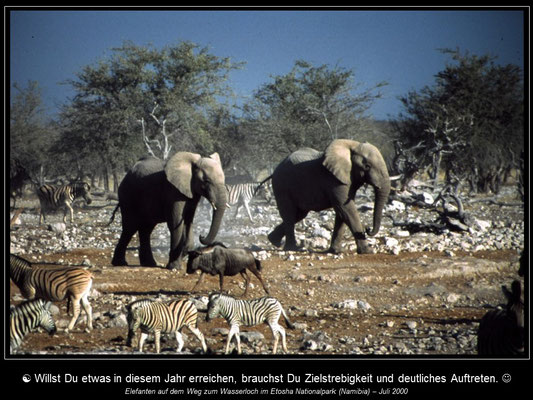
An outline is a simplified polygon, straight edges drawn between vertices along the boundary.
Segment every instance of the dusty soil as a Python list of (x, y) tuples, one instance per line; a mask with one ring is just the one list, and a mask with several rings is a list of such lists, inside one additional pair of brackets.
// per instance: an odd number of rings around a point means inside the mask
[[(516, 277), (518, 255), (513, 251), (487, 251), (474, 254), (458, 254), (453, 259), (441, 253), (409, 253), (397, 255), (364, 255), (348, 254), (340, 258), (316, 254), (297, 254), (298, 260), (287, 261), (285, 254), (263, 261), (263, 275), (270, 286), (272, 295), (280, 300), (289, 313), (293, 322), (305, 323), (307, 332), (325, 332), (332, 347), (321, 351), (307, 351), (302, 348), (304, 334), (301, 329), (287, 330), (289, 352), (299, 354), (350, 354), (356, 346), (363, 353), (397, 353), (402, 340), (415, 341), (432, 336), (442, 337), (443, 342), (449, 341), (450, 331), (475, 330), (479, 320), (489, 307), (504, 302), (499, 287), (510, 282)], [(92, 301), (94, 313), (115, 312), (116, 304), (99, 304), (105, 298), (152, 298), (164, 295), (172, 297), (207, 295), (218, 288), (218, 278), (207, 276), (197, 293), (190, 292), (198, 277), (161, 268), (129, 267), (113, 267), (109, 265), (111, 251), (85, 249), (63, 254), (50, 254), (45, 261), (52, 263), (59, 259), (72, 265), (80, 265), (87, 256), (95, 266), (90, 269), (94, 276), (94, 288), (101, 294)], [(115, 347), (118, 355), (133, 351), (125, 346), (127, 327), (103, 327), (96, 318), (95, 329), (89, 333), (82, 332), (84, 322), (79, 322), (74, 331), (67, 335), (60, 332), (51, 337), (44, 333), (29, 334), (20, 350), (48, 354), (89, 354)], [(225, 321), (220, 319), (207, 323), (200, 312), (200, 328), (206, 335), (210, 347), (215, 353), (222, 352), (225, 338), (221, 335), (210, 335), (214, 327), (227, 327)], [(347, 299), (364, 300), (370, 305), (370, 310), (337, 308), (332, 305)], [(254, 347), (249, 349), (267, 352), (271, 350), (271, 334), (267, 325), (244, 329), (264, 333), (266, 339), (258, 348)], [(228, 277), (225, 285), (231, 295), (242, 295), (241, 279)], [(448, 351), (421, 347), (421, 354), (455, 354), (459, 351), (453, 344)], [(253, 277), (254, 288), (249, 290), (247, 298), (264, 296), (262, 288)], [(167, 343), (162, 346), (163, 353), (173, 353), (175, 344), (173, 337), (169, 337)], [(190, 333), (185, 347), (197, 351), (198, 343)], [(11, 282), (11, 298), (19, 291)], [(66, 302), (61, 305), (61, 315), (66, 316)], [(150, 340), (144, 351), (154, 351)], [(409, 329), (407, 322), (416, 322), (416, 328)], [(457, 294), (457, 302), (449, 294)], [(472, 346), (463, 352), (472, 353)]]
[[(476, 354), (478, 320), (489, 310), (505, 302), (500, 288), (517, 278), (519, 252), (517, 248), (489, 249), (480, 251), (455, 249), (443, 251), (400, 251), (398, 255), (386, 253), (359, 255), (349, 246), (342, 255), (328, 255), (319, 251), (283, 252), (263, 243), (263, 276), (270, 287), (271, 294), (280, 301), (298, 328), (287, 331), (289, 353), (310, 356), (335, 355), (412, 355), (416, 354), (445, 355)], [(85, 321), (79, 321), (72, 332), (65, 334), (61, 329), (52, 337), (41, 331), (28, 334), (18, 354), (55, 355), (130, 355), (137, 352), (125, 345), (127, 329), (123, 307), (134, 299), (149, 298), (165, 300), (178, 297), (201, 298), (218, 289), (218, 278), (207, 276), (198, 291), (190, 292), (199, 276), (158, 268), (139, 267), (133, 250), (126, 253), (130, 267), (112, 267), (110, 262), (119, 222), (111, 233), (95, 222), (107, 220), (113, 208), (92, 207), (79, 212), (74, 227), (93, 222), (96, 241), (107, 241), (103, 248), (81, 247), (64, 250), (43, 250), (39, 234), (48, 234), (45, 226), (38, 227), (36, 210), (27, 211), (32, 221), (12, 229), (12, 240), (23, 232), (27, 224), (34, 230), (22, 256), (38, 264), (49, 265), (87, 265), (95, 277), (91, 299), (95, 329), (88, 333), (84, 332)], [(204, 334), (212, 354), (221, 355), (225, 345), (226, 322), (222, 319), (206, 322), (204, 313), (199, 312), (199, 327)], [(240, 330), (261, 332), (265, 339), (243, 341), (243, 353), (248, 354), (270, 354), (272, 350), (272, 334), (265, 324)], [(242, 278), (238, 276), (225, 278), (225, 288), (231, 295), (240, 296), (243, 291)], [(201, 348), (195, 337), (186, 330), (184, 354), (198, 354)], [(162, 344), (162, 355), (175, 355), (175, 336), (165, 335)], [(266, 295), (254, 276), (246, 298), (254, 298)], [(55, 318), (60, 328), (69, 320), (64, 300)], [(17, 287), (10, 282), (10, 304), (18, 304), (23, 300)], [(168, 259), (165, 252), (155, 252), (156, 260), (164, 265)], [(511, 210), (511, 220), (518, 221), (523, 217), (523, 211)], [(154, 354), (153, 338), (148, 339), (144, 352)], [(135, 239), (129, 246), (133, 249), (138, 245)], [(429, 240), (441, 240), (439, 236), (431, 236)], [(490, 213), (499, 213), (496, 206)], [(242, 211), (239, 221), (245, 218)], [(244, 233), (241, 241), (246, 242)]]

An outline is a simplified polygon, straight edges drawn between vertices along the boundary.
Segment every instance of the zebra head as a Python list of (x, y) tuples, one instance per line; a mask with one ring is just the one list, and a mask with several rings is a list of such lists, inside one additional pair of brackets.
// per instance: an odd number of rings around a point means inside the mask
[(90, 190), (91, 188), (89, 184), (85, 182), (78, 182), (73, 185), (73, 187), (75, 191), (75, 197), (77, 198), (81, 197), (85, 200), (87, 204), (91, 204), (92, 202), (92, 198), (90, 195)]
[(126, 306), (127, 313), (128, 333), (126, 344), (129, 347), (131, 347), (133, 338), (134, 338), (136, 330), (139, 328), (141, 320), (139, 314), (141, 308), (144, 302), (136, 301)]
[(209, 321), (217, 317), (220, 313), (220, 309), (222, 298), (222, 294), (220, 293), (214, 293), (209, 296), (208, 308), (206, 316), (206, 321)]
[(153, 301), (149, 299), (141, 299), (131, 303), (126, 306), (127, 313), (128, 331), (128, 335), (126, 345), (130, 347), (133, 339), (137, 330), (140, 326), (142, 321), (143, 310), (150, 305)]
[(42, 311), (39, 316), (39, 326), (46, 330), (52, 336), (57, 330), (55, 322), (52, 317), (50, 310), (51, 304), (53, 303), (49, 301), (45, 303), (42, 299), (39, 299), (39, 303), (42, 307)]

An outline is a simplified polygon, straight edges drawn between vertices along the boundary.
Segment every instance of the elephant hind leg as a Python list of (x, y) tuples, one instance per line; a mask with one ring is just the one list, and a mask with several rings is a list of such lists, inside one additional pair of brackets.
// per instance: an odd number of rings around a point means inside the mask
[(302, 247), (297, 245), (295, 234), (295, 224), (300, 221), (304, 219), (307, 215), (309, 211), (297, 210), (294, 213), (294, 214), (282, 216), (284, 221), (285, 233), (285, 240), (284, 251), (301, 251)]
[(276, 247), (280, 247), (282, 243), (281, 243), (284, 236), (286, 237), (284, 248), (285, 251), (298, 251), (302, 249), (301, 247), (297, 246), (294, 230), (294, 224), (289, 224), (284, 222), (276, 227), (268, 236), (269, 241)]
[(128, 264), (126, 261), (126, 251), (127, 247), (133, 236), (136, 232), (136, 230), (132, 228), (126, 228), (124, 226), (118, 243), (115, 249), (114, 254), (112, 260), (112, 266), (127, 266)]
[(283, 238), (285, 235), (285, 230), (284, 223), (278, 225), (268, 236), (269, 241), (276, 247), (280, 247), (282, 243), (281, 243)]
[(285, 237), (285, 241), (284, 250), (288, 251), (295, 250), (302, 250), (297, 245), (294, 232), (296, 223), (304, 219), (307, 215), (308, 211), (299, 210), (292, 207), (289, 209), (280, 210), (280, 215), (283, 221), (283, 222), (274, 229), (268, 236), (269, 241), (276, 247), (280, 247), (283, 237)]

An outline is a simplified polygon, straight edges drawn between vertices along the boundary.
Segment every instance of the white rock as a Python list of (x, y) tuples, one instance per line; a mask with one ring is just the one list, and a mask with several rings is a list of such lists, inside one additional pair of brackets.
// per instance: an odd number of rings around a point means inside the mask
[(320, 237), (324, 238), (328, 240), (331, 240), (331, 232), (328, 230), (322, 227), (319, 226), (314, 228), (312, 234), (316, 237)]
[(387, 237), (386, 239), (385, 237), (385, 243), (386, 247), (391, 248), (398, 246), (399, 242), (397, 239), (391, 237)]
[(423, 193), (424, 201), (427, 204), (433, 204), (434, 202), (434, 197), (430, 194), (426, 192)]
[(458, 301), (460, 297), (460, 296), (454, 293), (452, 293), (447, 296), (446, 300), (448, 303), (452, 303), (452, 304)]
[(399, 230), (395, 232), (395, 235), (399, 237), (408, 237), (410, 236), (410, 232), (406, 230)]
[(388, 211), (405, 211), (406, 206), (405, 205), (405, 204), (399, 201), (395, 200), (393, 200), (390, 205), (387, 206)]
[(363, 300), (359, 300), (357, 303), (357, 306), (358, 308), (366, 311), (370, 309), (371, 308), (370, 304)]
[(474, 224), (475, 222), (476, 227), (478, 227), (480, 231), (485, 231), (489, 229), (492, 225), (492, 222), (490, 221), (475, 219)]
[(341, 302), (335, 303), (332, 304), (333, 307), (343, 309), (355, 309), (358, 307), (358, 303), (357, 301), (352, 299), (348, 299)]
[(58, 223), (49, 224), (48, 226), (48, 230), (53, 232), (56, 233), (61, 233), (65, 232), (66, 228), (66, 224), (61, 222), (56, 222)]

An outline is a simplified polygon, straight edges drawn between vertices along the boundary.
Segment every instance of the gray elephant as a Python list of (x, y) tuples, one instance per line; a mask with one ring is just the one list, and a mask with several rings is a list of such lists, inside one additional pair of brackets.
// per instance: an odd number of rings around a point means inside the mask
[(217, 235), (228, 200), (224, 174), (218, 153), (215, 153), (208, 157), (202, 157), (197, 154), (186, 152), (178, 152), (166, 162), (156, 158), (149, 157), (139, 160), (127, 174), (118, 188), (119, 204), (122, 216), (122, 232), (114, 253), (112, 264), (116, 266), (127, 265), (125, 255), (127, 247), (133, 235), (138, 231), (140, 245), (139, 254), (140, 264), (144, 266), (156, 266), (151, 249), (150, 234), (158, 223), (166, 222), (170, 233), (170, 250), (167, 269), (179, 268), (182, 257), (194, 247), (193, 230), (193, 220), (198, 203), (202, 196), (210, 202), (214, 210), (210, 228), (207, 237), (200, 236), (200, 242), (205, 245), (211, 244)]
[[(307, 216), (309, 211), (319, 211), (331, 208), (335, 210), (334, 228), (329, 252), (336, 253), (340, 252), (340, 244), (347, 225), (356, 239), (358, 253), (370, 253), (365, 234), (372, 236), (377, 234), (380, 228), (383, 209), (387, 201), (390, 190), (390, 181), (386, 164), (379, 150), (373, 145), (345, 139), (338, 139), (331, 142), (323, 153), (308, 147), (298, 150), (287, 157), (279, 164), (272, 175), (272, 185), (279, 212), (283, 221), (267, 236), (271, 243), (279, 247), (284, 236), (285, 238), (284, 250), (298, 250), (294, 232), (295, 224)], [(375, 200), (372, 230), (366, 232), (363, 227), (354, 200), (357, 190), (366, 182), (374, 187)]]

